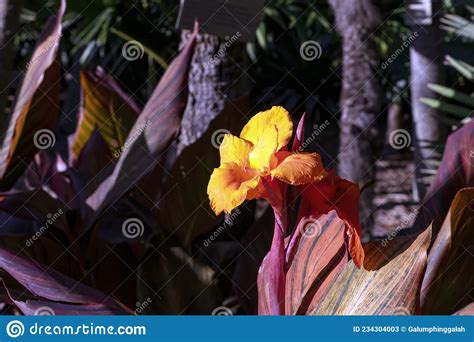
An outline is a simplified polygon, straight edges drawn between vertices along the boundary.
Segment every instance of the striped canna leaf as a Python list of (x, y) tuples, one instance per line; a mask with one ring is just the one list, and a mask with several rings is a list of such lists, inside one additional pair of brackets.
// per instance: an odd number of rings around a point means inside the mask
[(138, 105), (125, 92), (111, 76), (106, 74), (102, 68), (97, 68), (95, 72), (85, 71), (81, 72), (80, 79), (81, 87), (83, 95), (83, 106), (79, 120), (78, 127), (74, 135), (71, 154), (73, 160), (77, 160), (83, 147), (84, 147), (95, 129), (97, 128), (111, 151), (116, 151), (125, 144), (126, 139), (140, 112)]
[(189, 68), (194, 49), (198, 27), (196, 26), (194, 32), (182, 50), (175, 58), (168, 68), (158, 84), (131, 131), (124, 146), (122, 146), (120, 157), (112, 173), (87, 200), (89, 206), (99, 213), (117, 200), (134, 187), (137, 182), (154, 169), (179, 131), (181, 118), (186, 105), (188, 88), (188, 78)]
[(7, 190), (11, 188), (39, 149), (44, 149), (54, 145), (55, 139), (53, 131), (56, 125), (59, 115), (60, 71), (60, 66), (56, 58), (62, 30), (62, 21), (66, 5), (64, 0), (62, 0), (57, 15), (51, 17), (45, 26), (38, 44), (33, 53), (32, 57), (26, 67), (26, 71), (9, 120), (7, 131), (2, 134), (0, 153), (0, 190)]
[(427, 262), (427, 251), (431, 241), (431, 226), (414, 239), (409, 236), (396, 237), (387, 244), (383, 244), (379, 241), (373, 241), (365, 246), (366, 256), (364, 263), (364, 269), (357, 269), (352, 262), (348, 263), (333, 283), (329, 290), (320, 302), (318, 302), (311, 314), (316, 315), (409, 315), (417, 313), (421, 283)]

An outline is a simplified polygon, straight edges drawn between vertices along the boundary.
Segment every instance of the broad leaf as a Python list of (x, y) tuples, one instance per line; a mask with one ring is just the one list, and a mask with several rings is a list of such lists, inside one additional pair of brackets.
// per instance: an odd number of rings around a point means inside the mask
[(118, 311), (103, 304), (95, 304), (79, 305), (59, 303), (50, 301), (36, 300), (31, 300), (21, 301), (12, 299), (13, 303), (22, 311), (24, 315), (32, 316), (49, 315), (121, 315), (130, 314), (125, 311)]
[(47, 151), (41, 151), (37, 153), (25, 172), (15, 185), (15, 189), (26, 191), (34, 191), (38, 189), (42, 189), (47, 192), (49, 196), (62, 203), (64, 208), (75, 210), (80, 210), (84, 205), (85, 198), (83, 192), (77, 190), (84, 188), (85, 183), (74, 168), (69, 168), (58, 153), (50, 153)]
[(194, 50), (197, 31), (197, 27), (186, 45), (169, 66), (150, 98), (131, 131), (123, 150), (113, 172), (87, 200), (88, 204), (99, 213), (117, 200), (135, 186), (138, 181), (156, 167), (172, 140), (178, 134), (181, 118), (186, 105), (189, 67)]
[(422, 309), (425, 314), (450, 314), (460, 309), (471, 302), (474, 295), (474, 274), (472, 270), (474, 262), (474, 188), (467, 188), (459, 191), (456, 195), (451, 205), (450, 211), (430, 251), (427, 271), (423, 282), (422, 293)]
[(2, 133), (0, 151), (0, 189), (7, 190), (12, 187), (39, 148), (45, 148), (54, 145), (55, 139), (53, 132), (59, 115), (60, 67), (56, 57), (62, 30), (61, 24), (65, 10), (65, 0), (62, 0), (58, 13), (50, 18), (44, 29), (38, 44), (29, 63), (13, 108), (5, 134)]
[(109, 310), (122, 314), (127, 312), (123, 306), (109, 297), (96, 290), (67, 277), (52, 269), (47, 268), (37, 263), (9, 252), (0, 248), (0, 267), (10, 275), (33, 294), (45, 300), (84, 305), (102, 305), (107, 306)]
[[(360, 193), (357, 185), (344, 179), (338, 177), (331, 169), (323, 180), (301, 187), (301, 203), (299, 211), (299, 221), (309, 217), (317, 218), (321, 215), (327, 213), (331, 210), (335, 210), (337, 214), (345, 223), (345, 230), (348, 240), (348, 249), (349, 253), (357, 267), (361, 267), (364, 257), (364, 251), (362, 247), (360, 239), (361, 235), (361, 229), (359, 217), (359, 201)], [(288, 253), (291, 255), (294, 244), (302, 233), (301, 231), (295, 230), (291, 239)]]
[(384, 246), (378, 241), (372, 242), (365, 246), (366, 256), (364, 263), (364, 269), (359, 269), (351, 262), (347, 264), (331, 286), (326, 294), (318, 303), (314, 303), (316, 308), (310, 314), (317, 315), (407, 315), (417, 313), (421, 283), (427, 260), (427, 252), (431, 239), (431, 226), (413, 240), (410, 236), (397, 237)]
[[(13, 191), (0, 194), (0, 218), (2, 218), (2, 222), (0, 225), (0, 235), (4, 235), (33, 234), (42, 227), (46, 230), (49, 227), (53, 225), (65, 231), (69, 230), (66, 218), (67, 207), (59, 199), (51, 197), (50, 191), (46, 187), (36, 189), (29, 191)], [(32, 230), (24, 231), (24, 227), (19, 227), (15, 223), (18, 219), (30, 221)], [(21, 230), (17, 231), (12, 230), (13, 227), (17, 227)]]
[[(67, 244), (67, 238), (60, 230), (55, 227), (49, 227), (45, 230), (38, 230), (36, 225), (35, 230), (40, 234), (17, 236), (8, 236), (0, 238), (0, 249), (8, 251), (11, 255), (17, 255), (28, 260), (34, 260), (35, 263), (44, 265), (52, 268), (63, 275), (73, 279), (81, 279), (85, 273), (83, 273), (84, 265), (78, 259), (77, 249), (78, 245), (71, 245), (68, 253), (64, 253), (64, 244)], [(13, 277), (4, 276), (7, 274), (0, 269), (2, 275), (7, 287), (11, 290), (20, 287), (18, 283)], [(24, 288), (20, 286), (24, 294)], [(17, 300), (21, 297), (15, 297)], [(21, 300), (24, 299), (22, 295)]]
[[(58, 153), (49, 153), (46, 151), (39, 151), (36, 155), (21, 179), (25, 184), (27, 189), (34, 189), (44, 187), (50, 188), (49, 195), (64, 203), (67, 208), (78, 209), (84, 205), (84, 199), (81, 193), (78, 194), (78, 189), (83, 189), (83, 184), (79, 178), (77, 170), (70, 168)], [(16, 187), (20, 186), (17, 182)]]
[(337, 216), (335, 210), (316, 219), (308, 217), (301, 221), (296, 229), (303, 232), (298, 242), (293, 254), (288, 262), (289, 266), (286, 275), (286, 287), (285, 314), (291, 315), (302, 314), (313, 311), (315, 307), (324, 297), (330, 285), (348, 262), (348, 255), (345, 240), (345, 223)]
[[(259, 315), (277, 315), (284, 314), (285, 308), (285, 242), (284, 237), (286, 224), (284, 222), (285, 218), (280, 209), (272, 205), (275, 218), (272, 241), (270, 248), (261, 265), (258, 272), (257, 282), (258, 288), (258, 311)], [(268, 193), (269, 186), (265, 184)], [(271, 198), (269, 202), (271, 203)]]
[(140, 112), (140, 109), (130, 96), (125, 93), (116, 81), (101, 68), (97, 68), (95, 72), (86, 71), (82, 71), (80, 77), (83, 101), (83, 106), (79, 120), (72, 147), (72, 156), (73, 160), (77, 159), (82, 149), (87, 143), (95, 129), (98, 129), (110, 150), (115, 153), (117, 159), (121, 153), (120, 148), (125, 144), (127, 137), (137, 118)]
[(112, 172), (115, 164), (113, 156), (107, 144), (99, 131), (96, 129), (92, 132), (91, 136), (81, 151), (78, 158), (74, 161), (71, 169), (76, 170), (80, 176), (81, 185), (77, 187), (78, 193), (81, 203), (85, 203), (87, 196), (91, 195), (97, 188)]
[(231, 132), (235, 134), (242, 129), (245, 119), (245, 115), (249, 114), (248, 97), (243, 97), (233, 102), (228, 102), (219, 116), (211, 122), (207, 131), (193, 144), (184, 149), (179, 156), (170, 172), (171, 174), (163, 186), (162, 197), (159, 202), (161, 227), (166, 231), (177, 236), (186, 248), (190, 247), (193, 240), (199, 235), (207, 232), (218, 222), (219, 218), (209, 214), (211, 211), (206, 190), (213, 169), (219, 166), (219, 152), (217, 144), (226, 132)]
[(471, 121), (455, 132), (449, 135), (441, 162), (436, 175), (428, 190), (414, 224), (415, 228), (421, 231), (425, 227), (432, 223), (434, 236), (438, 232), (447, 214), (451, 204), (456, 194), (460, 189), (474, 186), (474, 162), (472, 145), (474, 147), (474, 121)]
[[(304, 314), (313, 310), (316, 304), (320, 302), (339, 273), (347, 263), (349, 259), (345, 238), (345, 224), (332, 209), (329, 213), (316, 218), (311, 216), (302, 218), (295, 230), (300, 232), (291, 249), (289, 248), (290, 238), (286, 238), (286, 246), (285, 297), (285, 306), (284, 315)], [(266, 283), (270, 281), (265, 271), (268, 267), (269, 261), (267, 256), (263, 262), (259, 276), (259, 289), (267, 287)], [(265, 293), (259, 290), (259, 314), (272, 314), (267, 309), (269, 305), (265, 303), (271, 299)]]

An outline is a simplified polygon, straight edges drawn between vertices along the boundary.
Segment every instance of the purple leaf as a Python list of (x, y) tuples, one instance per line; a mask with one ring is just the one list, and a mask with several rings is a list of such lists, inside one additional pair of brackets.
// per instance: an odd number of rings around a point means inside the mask
[(88, 205), (98, 213), (115, 202), (135, 186), (137, 182), (154, 169), (159, 160), (163, 156), (172, 140), (176, 137), (179, 130), (182, 115), (186, 105), (189, 67), (194, 48), (197, 31), (197, 27), (186, 45), (169, 66), (150, 98), (131, 131), (116, 166), (113, 172), (87, 200)]
[(47, 300), (86, 305), (103, 305), (114, 311), (126, 313), (126, 311), (122, 305), (104, 294), (88, 286), (82, 284), (53, 270), (22, 257), (16, 255), (3, 249), (0, 249), (0, 268), (3, 269), (33, 294)]
[(46, 25), (42, 35), (30, 61), (27, 65), (27, 69), (10, 117), (7, 130), (0, 145), (0, 176), (1, 180), (0, 187), (4, 191), (10, 189), (29, 163), (38, 149), (53, 146), (55, 139), (52, 131), (55, 127), (59, 114), (60, 70), (59, 62), (55, 61), (62, 30), (61, 24), (66, 7), (65, 0), (61, 0), (58, 14), (51, 17)]

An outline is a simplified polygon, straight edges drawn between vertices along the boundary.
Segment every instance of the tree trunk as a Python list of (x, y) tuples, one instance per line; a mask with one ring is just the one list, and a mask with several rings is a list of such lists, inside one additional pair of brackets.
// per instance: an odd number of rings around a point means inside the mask
[(20, 10), (22, 6), (23, 0), (0, 0), (0, 65), (2, 69), (2, 73), (0, 79), (0, 132), (4, 132), (5, 127), (8, 123), (8, 113), (6, 112), (12, 72), (12, 68), (15, 55), (14, 39), (13, 39), (18, 30)]
[[(237, 97), (238, 70), (235, 66), (240, 57), (239, 52), (241, 47), (238, 42), (234, 41), (234, 36), (224, 41), (216, 36), (205, 33), (199, 33), (197, 39), (196, 48), (192, 59), (189, 80), (189, 93), (187, 106), (182, 119), (180, 139), (178, 147), (178, 154), (187, 146), (191, 145), (194, 142), (206, 131), (210, 122), (223, 110), (225, 101)], [(182, 42), (186, 41), (190, 31), (183, 31), (182, 36)]]
[[(372, 36), (380, 21), (380, 16), (377, 9), (370, 0), (330, 0), (330, 4), (335, 14), (337, 28), (342, 37), (343, 47), (343, 73), (341, 103), (340, 136), (340, 149), (338, 159), (338, 169), (341, 176), (359, 184), (361, 187), (375, 180), (375, 140), (378, 136), (379, 130), (375, 122), (381, 110), (381, 87), (375, 70), (379, 65), (378, 53)], [(361, 215), (363, 226), (370, 231), (373, 225), (372, 210), (372, 201), (374, 196), (373, 187), (369, 186), (363, 192), (361, 198)]]
[(429, 163), (430, 160), (440, 160), (441, 152), (433, 143), (446, 141), (447, 129), (437, 118), (437, 110), (422, 103), (420, 98), (435, 98), (439, 96), (427, 87), (429, 83), (435, 83), (442, 84), (444, 80), (443, 57), (443, 34), (439, 27), (439, 18), (436, 14), (441, 6), (440, 1), (426, 0), (412, 0), (407, 3), (407, 20), (412, 29), (413, 33), (417, 32), (417, 38), (413, 42), (410, 48), (410, 75), (412, 115), (414, 126), (415, 140), (415, 157), (417, 192), (422, 199), (429, 184), (425, 170), (434, 169), (433, 163)]

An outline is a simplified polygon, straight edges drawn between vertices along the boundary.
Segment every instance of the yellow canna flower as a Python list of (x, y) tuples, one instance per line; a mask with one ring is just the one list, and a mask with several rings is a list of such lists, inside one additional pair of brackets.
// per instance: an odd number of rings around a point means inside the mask
[(288, 184), (299, 185), (321, 180), (326, 174), (319, 155), (315, 153), (295, 153), (287, 151), (286, 147), (292, 135), (293, 125), (289, 113), (282, 107), (273, 107), (269, 110), (260, 112), (250, 119), (243, 129), (239, 138), (230, 134), (226, 134), (220, 147), (221, 165), (213, 171), (207, 189), (211, 207), (216, 214), (223, 212), (229, 213), (246, 200), (258, 198), (268, 198), (263, 181), (267, 176), (269, 180), (277, 179)]

